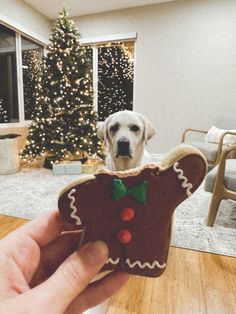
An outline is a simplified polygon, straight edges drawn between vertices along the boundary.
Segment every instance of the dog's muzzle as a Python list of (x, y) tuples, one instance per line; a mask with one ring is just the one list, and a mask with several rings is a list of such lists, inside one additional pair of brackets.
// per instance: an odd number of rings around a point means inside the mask
[(128, 139), (126, 138), (122, 138), (118, 140), (117, 145), (117, 156), (115, 157), (123, 156), (127, 156), (131, 157), (130, 150), (130, 143)]

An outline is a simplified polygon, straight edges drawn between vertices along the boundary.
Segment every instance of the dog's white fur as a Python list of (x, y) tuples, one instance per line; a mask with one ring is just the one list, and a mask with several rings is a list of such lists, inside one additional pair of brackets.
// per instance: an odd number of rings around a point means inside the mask
[[(107, 168), (114, 171), (126, 170), (142, 166), (147, 163), (151, 162), (151, 155), (146, 151), (145, 146), (148, 140), (152, 138), (155, 134), (154, 128), (150, 121), (144, 116), (142, 114), (130, 111), (125, 110), (113, 114), (108, 117), (99, 127), (98, 131), (98, 135), (101, 139), (105, 141), (107, 150), (106, 163)], [(124, 138), (129, 140), (130, 146), (130, 156), (118, 156), (117, 158), (118, 141)], [(111, 132), (111, 127), (115, 125), (119, 125), (119, 129), (115, 132)], [(138, 126), (139, 130), (135, 132), (130, 129), (133, 125)]]

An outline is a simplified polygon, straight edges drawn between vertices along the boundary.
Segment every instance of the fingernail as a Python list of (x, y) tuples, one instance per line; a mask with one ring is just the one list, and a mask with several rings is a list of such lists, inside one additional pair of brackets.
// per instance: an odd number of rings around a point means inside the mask
[(96, 242), (91, 242), (86, 245), (83, 247), (84, 253), (86, 256), (87, 262), (91, 265), (96, 265), (101, 263), (105, 263), (108, 257), (108, 248), (106, 244), (102, 241), (94, 241)]

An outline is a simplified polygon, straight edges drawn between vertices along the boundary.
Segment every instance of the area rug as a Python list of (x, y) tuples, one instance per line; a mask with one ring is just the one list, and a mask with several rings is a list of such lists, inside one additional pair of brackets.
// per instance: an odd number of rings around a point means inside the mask
[[(213, 228), (206, 226), (206, 218), (211, 198), (211, 194), (204, 191), (204, 184), (202, 184), (196, 192), (176, 209), (172, 237), (172, 245), (179, 247), (236, 257), (236, 202), (228, 200), (222, 201), (216, 221)], [(52, 171), (44, 168), (35, 168), (32, 166), (22, 167), (20, 172), (10, 175), (0, 176), (0, 214), (13, 216), (23, 218), (31, 219), (43, 212), (57, 208), (57, 196), (60, 190), (65, 184), (79, 176), (72, 175), (63, 175), (57, 176), (52, 174)]]

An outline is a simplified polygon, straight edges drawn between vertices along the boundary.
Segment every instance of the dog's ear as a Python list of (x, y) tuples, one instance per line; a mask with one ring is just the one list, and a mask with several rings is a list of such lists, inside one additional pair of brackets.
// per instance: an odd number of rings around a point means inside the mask
[(143, 123), (144, 127), (144, 136), (145, 144), (147, 144), (148, 140), (150, 140), (156, 133), (156, 132), (153, 125), (152, 124), (146, 117), (141, 114), (139, 114), (140, 117)]
[(99, 122), (98, 127), (98, 133), (97, 133), (99, 138), (102, 140), (106, 141), (106, 140), (108, 137), (108, 124), (110, 120), (110, 116), (107, 118), (106, 118), (104, 122)]
[(97, 133), (98, 137), (102, 140), (105, 140), (105, 136), (104, 132), (105, 134), (104, 130), (105, 132), (104, 127), (105, 121), (103, 122), (99, 122), (98, 125), (98, 129)]

